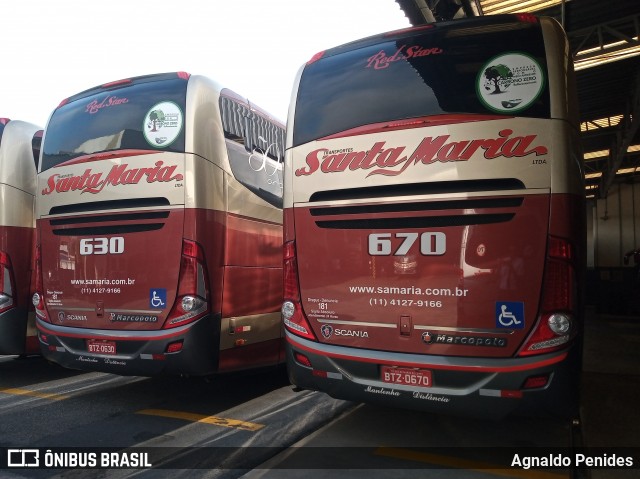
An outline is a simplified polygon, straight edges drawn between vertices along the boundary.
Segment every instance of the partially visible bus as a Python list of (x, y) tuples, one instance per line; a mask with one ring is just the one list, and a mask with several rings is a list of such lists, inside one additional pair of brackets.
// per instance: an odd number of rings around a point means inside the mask
[(246, 99), (204, 77), (180, 72), (151, 75), (111, 82), (85, 91), (63, 101), (52, 113), (44, 133), (36, 202), (38, 237), (36, 254), (37, 282), (34, 293), (39, 339), (44, 357), (66, 367), (131, 375), (181, 374), (200, 375), (273, 365), (284, 361), (280, 306), (282, 299), (282, 164), (285, 134), (284, 125)]
[(40, 349), (36, 338), (34, 309), (31, 305), (30, 288), (31, 276), (33, 269), (33, 255), (35, 223), (34, 214), (34, 201), (36, 186), (36, 171), (42, 135), (41, 128), (28, 122), (0, 118), (0, 355), (15, 355), (40, 354)]
[(572, 62), (565, 33), (553, 19), (528, 15), (507, 15), (450, 21), (374, 36), (318, 53), (299, 71), (290, 105), (285, 166), (284, 322), (287, 342), (287, 363), (291, 382), (301, 388), (324, 391), (337, 398), (443, 412), (500, 417), (511, 413), (573, 415), (577, 404), (580, 371), (585, 228), (584, 193)]

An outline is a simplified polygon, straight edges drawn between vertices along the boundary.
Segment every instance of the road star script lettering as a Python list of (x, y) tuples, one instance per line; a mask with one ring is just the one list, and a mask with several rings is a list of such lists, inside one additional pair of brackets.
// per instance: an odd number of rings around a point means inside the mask
[(331, 154), (327, 148), (316, 149), (306, 156), (306, 166), (295, 171), (295, 176), (308, 176), (319, 170), (324, 173), (339, 173), (348, 170), (371, 170), (367, 176), (376, 175), (396, 176), (402, 173), (411, 165), (430, 164), (437, 162), (468, 161), (476, 152), (484, 150), (484, 159), (523, 157), (533, 154), (537, 156), (546, 155), (549, 150), (543, 145), (532, 146), (538, 135), (512, 136), (514, 130), (504, 129), (499, 132), (499, 137), (494, 139), (480, 139), (456, 141), (449, 141), (451, 135), (442, 135), (435, 137), (425, 137), (414, 151), (409, 155), (405, 155), (406, 146), (386, 147), (386, 141), (377, 142), (367, 151), (353, 151), (345, 153)]
[(147, 183), (178, 181), (183, 181), (183, 174), (174, 174), (178, 165), (164, 165), (162, 161), (157, 161), (154, 167), (144, 168), (129, 168), (129, 164), (114, 165), (109, 173), (104, 178), (102, 172), (93, 173), (91, 168), (86, 169), (81, 176), (62, 176), (58, 174), (51, 175), (47, 181), (47, 187), (42, 190), (43, 196), (56, 192), (80, 191), (82, 193), (89, 193), (96, 194), (100, 192), (108, 185), (116, 186), (120, 185), (137, 184), (145, 177)]
[(388, 67), (393, 62), (408, 59), (443, 53), (442, 49), (438, 47), (428, 48), (423, 48), (417, 45), (410, 46), (402, 45), (394, 54), (388, 55), (382, 50), (369, 58), (366, 68), (383, 69)]
[(124, 104), (130, 101), (126, 98), (120, 98), (114, 95), (105, 97), (101, 102), (94, 100), (87, 105), (85, 111), (90, 114), (94, 114), (98, 112), (102, 108)]

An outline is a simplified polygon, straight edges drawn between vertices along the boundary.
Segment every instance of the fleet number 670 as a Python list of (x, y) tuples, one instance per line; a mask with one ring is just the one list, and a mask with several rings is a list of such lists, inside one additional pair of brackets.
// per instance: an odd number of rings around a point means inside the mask
[[(408, 233), (373, 233), (368, 235), (368, 251), (370, 255), (377, 256), (387, 256), (391, 255), (398, 256), (402, 256), (407, 255), (419, 238), (419, 247), (421, 255), (430, 256), (439, 256), (445, 254), (446, 250), (446, 235), (442, 232), (427, 232), (420, 234), (416, 232), (410, 232)], [(401, 240), (399, 246), (392, 252), (393, 248), (393, 244), (397, 244), (397, 239)]]

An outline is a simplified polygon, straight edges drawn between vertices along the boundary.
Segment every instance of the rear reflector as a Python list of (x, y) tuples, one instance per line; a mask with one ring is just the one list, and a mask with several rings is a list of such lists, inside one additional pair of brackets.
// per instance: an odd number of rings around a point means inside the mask
[(304, 355), (298, 352), (295, 352), (294, 355), (296, 362), (303, 366), (311, 368), (312, 366), (311, 361)]
[(181, 351), (183, 346), (183, 341), (181, 340), (169, 344), (166, 348), (166, 353), (175, 353)]
[(523, 384), (522, 389), (535, 389), (542, 388), (546, 386), (549, 380), (549, 376), (547, 373), (546, 375), (532, 376), (528, 377)]

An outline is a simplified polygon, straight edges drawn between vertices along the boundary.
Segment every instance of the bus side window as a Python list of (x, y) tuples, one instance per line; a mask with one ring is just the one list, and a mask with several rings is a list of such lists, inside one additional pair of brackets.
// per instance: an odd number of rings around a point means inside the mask
[(255, 194), (275, 207), (282, 208), (282, 163), (274, 160), (257, 150), (250, 154), (247, 153), (241, 143), (231, 140), (227, 140), (226, 143), (230, 167), (235, 178)]
[(39, 160), (42, 140), (43, 130), (38, 130), (34, 135), (32, 141), (32, 149), (33, 157), (35, 165), (37, 171), (39, 167)]

